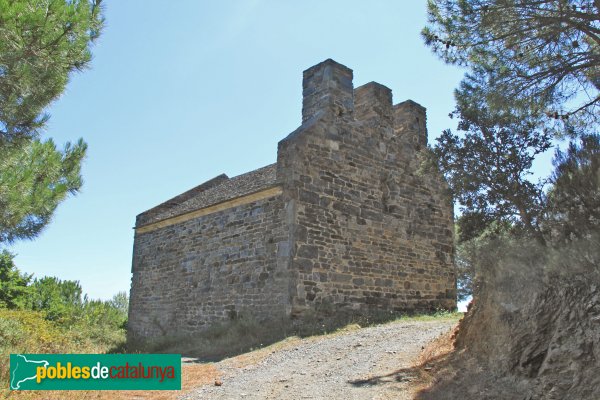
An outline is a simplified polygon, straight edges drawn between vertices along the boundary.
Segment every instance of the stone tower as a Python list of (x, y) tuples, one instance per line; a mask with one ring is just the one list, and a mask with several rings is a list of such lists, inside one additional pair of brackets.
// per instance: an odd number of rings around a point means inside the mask
[(447, 186), (438, 171), (422, 167), (427, 142), (426, 115), (424, 107), (410, 100), (393, 105), (391, 89), (374, 82), (353, 89), (353, 70), (329, 59), (303, 72), (302, 125), (278, 143), (277, 163), (233, 178), (221, 175), (139, 215), (136, 222), (130, 303), (129, 336), (134, 340), (172, 334), (193, 334), (216, 322), (234, 318), (240, 313), (247, 313), (260, 320), (284, 318), (301, 320), (305, 314), (341, 313), (366, 315), (378, 313), (456, 308), (455, 272), (453, 261), (453, 209)]

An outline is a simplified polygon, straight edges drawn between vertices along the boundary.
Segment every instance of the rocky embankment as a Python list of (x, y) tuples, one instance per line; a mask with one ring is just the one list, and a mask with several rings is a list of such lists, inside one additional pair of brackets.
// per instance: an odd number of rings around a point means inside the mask
[(456, 350), (435, 373), (436, 382), (427, 392), (420, 394), (419, 399), (487, 399), (525, 400), (600, 399), (600, 252), (595, 244), (569, 247), (559, 252), (515, 247), (515, 253), (508, 256), (490, 251), (487, 267), (480, 271), (478, 290), (470, 310), (460, 324), (455, 344)]

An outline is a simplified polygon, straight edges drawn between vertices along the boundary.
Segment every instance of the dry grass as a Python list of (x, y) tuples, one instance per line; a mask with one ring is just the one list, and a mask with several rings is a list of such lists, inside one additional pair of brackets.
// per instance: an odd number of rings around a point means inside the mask
[(458, 324), (456, 327), (440, 336), (426, 345), (416, 360), (415, 365), (425, 368), (429, 368), (436, 364), (441, 359), (454, 350), (454, 339), (458, 330)]
[(271, 354), (298, 345), (303, 339), (296, 336), (293, 336), (265, 347), (246, 353), (237, 356), (230, 359), (234, 368), (243, 368), (250, 365), (258, 364)]
[(424, 390), (433, 384), (434, 376), (439, 364), (447, 358), (454, 350), (454, 340), (459, 328), (457, 324), (453, 329), (441, 335), (437, 338), (426, 345), (413, 363), (412, 369), (417, 373), (418, 378), (413, 381), (412, 391), (415, 393)]

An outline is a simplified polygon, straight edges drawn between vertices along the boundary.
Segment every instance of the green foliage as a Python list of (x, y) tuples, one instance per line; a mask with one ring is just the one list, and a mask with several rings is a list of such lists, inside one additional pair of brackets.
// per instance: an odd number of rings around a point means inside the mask
[[(480, 266), (499, 268), (501, 264), (489, 258), (495, 245), (486, 245), (494, 241), (522, 241), (529, 244), (527, 237), (535, 238), (537, 253), (560, 247), (564, 250), (572, 239), (593, 237), (600, 222), (600, 182), (597, 135), (588, 135), (598, 127), (600, 112), (600, 0), (551, 0), (529, 1), (485, 0), (428, 0), (428, 25), (422, 33), (426, 43), (445, 62), (468, 68), (465, 78), (455, 93), (457, 108), (451, 116), (459, 116), (458, 135), (446, 130), (438, 140), (434, 153), (440, 168), (448, 181), (461, 210), (457, 223), (459, 229), (457, 255), (459, 297), (463, 298), (472, 291), (474, 272)], [(530, 180), (532, 164), (536, 157), (550, 148), (553, 139), (567, 136), (573, 141), (566, 153), (558, 151), (555, 160), (555, 172), (551, 179), (535, 183)]]
[[(9, 382), (9, 361), (8, 354), (13, 353), (101, 353), (108, 352), (123, 348), (125, 341), (125, 330), (115, 328), (111, 331), (103, 331), (93, 322), (84, 322), (74, 325), (62, 325), (47, 319), (44, 312), (27, 310), (9, 310), (0, 308), (0, 353), (6, 356), (0, 360), (0, 379), (5, 382)], [(0, 390), (0, 397), (9, 396), (8, 390)], [(34, 395), (30, 398), (41, 398)], [(63, 394), (57, 398), (65, 398)]]
[(44, 111), (50, 103), (58, 98), (65, 89), (70, 73), (87, 67), (91, 59), (90, 45), (99, 35), (103, 25), (103, 19), (100, 6), (101, 0), (0, 0), (0, 141), (36, 137), (48, 119)]
[(547, 227), (554, 239), (563, 240), (588, 237), (595, 232), (600, 231), (600, 135), (584, 135), (578, 141), (572, 141), (565, 153), (557, 149), (554, 161), (555, 170), (552, 177), (553, 186), (549, 193), (548, 206), (549, 217)]
[(49, 117), (44, 113), (47, 107), (62, 94), (72, 72), (86, 68), (91, 60), (90, 46), (102, 29), (103, 19), (99, 0), (0, 0), (0, 246), (9, 244), (18, 239), (33, 239), (48, 224), (56, 208), (68, 195), (77, 193), (82, 184), (80, 168), (87, 146), (81, 139), (74, 145), (67, 143), (64, 150), (58, 150), (51, 140), (41, 141), (39, 137)]
[(6, 310), (0, 309), (0, 339), (0, 349), (3, 354), (19, 352), (25, 352), (32, 353), (37, 352), (46, 353), (55, 353), (70, 339), (65, 337), (65, 332), (50, 321), (46, 320), (44, 314), (40, 312), (27, 310)]
[(47, 225), (57, 206), (70, 194), (76, 193), (82, 185), (82, 180), (80, 172), (81, 162), (86, 152), (87, 146), (81, 139), (74, 145), (67, 143), (63, 151), (58, 150), (51, 139), (44, 142), (35, 140), (22, 145), (0, 145), (0, 245), (11, 243), (17, 239), (33, 238)]
[[(61, 280), (54, 277), (44, 277), (31, 281), (31, 276), (21, 274), (12, 263), (12, 255), (4, 251), (0, 256), (0, 321), (0, 340), (15, 350), (29, 345), (31, 349), (49, 345), (54, 340), (59, 348), (64, 349), (65, 343), (80, 350), (91, 346), (103, 349), (120, 349), (124, 347), (128, 300), (126, 292), (119, 292), (108, 301), (92, 300), (82, 296), (82, 289), (78, 281)], [(28, 341), (18, 336), (31, 331), (35, 331), (34, 337), (36, 341)], [(2, 314), (2, 307), (17, 308), (21, 312)], [(14, 321), (2, 320), (3, 315), (13, 317)], [(43, 323), (38, 320), (43, 319)]]
[(393, 323), (397, 321), (432, 321), (449, 320), (453, 320), (457, 321), (465, 315), (461, 312), (457, 311), (450, 311), (441, 309), (427, 313), (423, 313), (403, 315), (390, 322), (384, 322), (384, 324)]
[(114, 295), (112, 299), (107, 303), (113, 308), (119, 312), (126, 320), (128, 313), (129, 301), (127, 293), (125, 291), (121, 291)]
[(124, 344), (123, 340), (125, 332), (125, 327), (127, 319), (127, 315), (112, 305), (110, 301), (92, 300), (88, 300), (84, 304), (80, 314), (79, 319), (75, 324), (71, 325), (71, 329), (83, 329), (82, 334), (84, 338), (100, 345), (108, 347), (112, 349), (121, 348)]
[(464, 301), (469, 295), (477, 296), (483, 284), (494, 283), (493, 291), (514, 292), (514, 303), (519, 304), (518, 296), (527, 296), (526, 292), (534, 289), (534, 284), (543, 280), (542, 276), (564, 276), (566, 280), (572, 278), (573, 274), (598, 279), (600, 272), (600, 236), (598, 230), (589, 232), (587, 236), (573, 237), (565, 241), (556, 241), (543, 245), (534, 240), (514, 236), (510, 233), (498, 234), (486, 232), (479, 237), (461, 243), (457, 246), (458, 298)]
[(44, 277), (40, 279), (35, 279), (31, 286), (30, 307), (32, 310), (44, 312), (48, 320), (57, 321), (63, 321), (68, 320), (71, 322), (76, 321), (80, 316), (83, 308), (82, 291), (80, 284), (76, 281), (62, 281), (54, 277)]
[[(537, 204), (537, 234), (531, 236), (543, 238), (537, 242), (547, 244), (544, 248), (557, 249), (553, 254), (557, 254), (561, 251), (573, 253), (577, 243), (592, 243), (600, 229), (600, 135), (580, 135), (579, 140), (573, 140), (565, 152), (557, 150), (554, 162), (555, 170), (550, 181), (550, 188), (546, 196), (539, 196), (540, 200)], [(457, 293), (459, 301), (465, 299), (473, 293), (476, 271), (481, 264), (496, 265), (490, 262), (487, 254), (491, 247), (490, 243), (507, 243), (517, 237), (523, 241), (522, 231), (517, 228), (519, 224), (503, 217), (494, 209), (476, 209), (471, 202), (471, 208), (463, 208), (463, 213), (457, 220), (457, 242), (455, 263), (457, 268)], [(449, 173), (465, 174), (464, 167), (459, 163), (455, 163)], [(576, 265), (583, 265), (586, 258), (585, 253), (591, 246), (584, 245), (585, 251), (579, 254), (584, 259), (578, 261)], [(565, 267), (570, 268), (568, 261), (563, 259)], [(472, 153), (470, 157), (477, 157), (478, 153)], [(523, 192), (523, 197), (527, 199), (527, 192)], [(573, 260), (579, 258), (571, 254)]]
[(461, 228), (464, 218), (469, 218), (470, 214), (460, 216), (456, 224), (457, 228), (457, 236), (461, 238), (456, 245), (455, 262), (457, 273), (457, 297), (458, 301), (464, 301), (473, 295), (476, 272), (478, 267), (486, 257), (482, 253), (489, 252), (488, 244), (493, 241), (504, 241), (511, 237), (512, 226), (508, 225), (504, 225), (495, 221), (490, 222), (477, 236), (472, 236), (461, 234)]
[(459, 116), (459, 135), (447, 130), (439, 137), (433, 151), (441, 171), (447, 179), (456, 201), (460, 204), (462, 216), (459, 221), (460, 231), (460, 241), (477, 237), (494, 223), (498, 226), (510, 226), (534, 236), (542, 242), (540, 224), (544, 208), (544, 182), (534, 184), (529, 180), (532, 164), (536, 156), (548, 150), (551, 145), (551, 135), (547, 130), (538, 128), (541, 120), (524, 114), (518, 115), (517, 111), (511, 112), (493, 111), (488, 108), (483, 97), (479, 95), (481, 86), (479, 82), (474, 82), (475, 77), (465, 79), (456, 94), (457, 104), (455, 115)]
[(86, 339), (103, 344), (117, 344), (126, 327), (128, 298), (126, 292), (120, 292), (107, 301), (97, 300), (91, 300), (86, 297), (82, 297), (82, 290), (79, 282), (59, 279), (54, 277), (45, 277), (35, 280), (31, 286), (29, 304), (32, 310), (43, 312), (47, 320), (53, 321), (56, 325), (68, 330), (80, 330)]
[(600, 102), (600, 6), (599, 0), (551, 0), (529, 1), (485, 0), (428, 0), (428, 25), (422, 32), (425, 41), (439, 57), (447, 63), (460, 65), (489, 74), (490, 80), (485, 100), (492, 108), (501, 108), (508, 103), (518, 103), (535, 114), (544, 111), (549, 117), (565, 120), (577, 113), (585, 120), (598, 121)]
[(0, 253), (0, 308), (10, 308), (8, 309), (22, 308), (25, 306), (28, 299), (28, 295), (30, 291), (28, 285), (31, 279), (32, 275), (23, 274), (15, 267), (13, 260), (13, 255), (5, 250)]
[(457, 245), (455, 259), (455, 263), (457, 271), (457, 301), (461, 302), (466, 300), (473, 295), (473, 282), (475, 275), (475, 271), (473, 262), (470, 256), (469, 250), (472, 250), (468, 246), (471, 242), (466, 242)]

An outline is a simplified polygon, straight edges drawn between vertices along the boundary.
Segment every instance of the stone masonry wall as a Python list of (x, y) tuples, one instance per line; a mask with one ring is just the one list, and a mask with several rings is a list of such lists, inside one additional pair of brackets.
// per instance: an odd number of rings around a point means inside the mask
[[(300, 315), (307, 311), (369, 313), (375, 310), (388, 311), (424, 310), (438, 308), (455, 308), (455, 276), (453, 264), (452, 207), (445, 183), (436, 172), (420, 171), (420, 152), (426, 144), (425, 109), (412, 101), (392, 107), (391, 90), (374, 82), (352, 91), (352, 70), (329, 60), (314, 67), (328, 72), (305, 71), (304, 88), (304, 102), (312, 105), (320, 99), (324, 99), (317, 113), (313, 106), (302, 109), (313, 114), (303, 116), (304, 126), (279, 143), (278, 173), (284, 184), (284, 193), (295, 211), (292, 232), (291, 270), (295, 280), (291, 293), (293, 315)], [(310, 99), (310, 93), (319, 93), (319, 99)], [(326, 97), (322, 87), (331, 88)], [(323, 76), (327, 76), (330, 82), (323, 82)]]
[(287, 259), (278, 255), (285, 254), (288, 248), (285, 212), (281, 197), (277, 196), (250, 203), (135, 236), (132, 286), (130, 307), (129, 331), (130, 339), (168, 335), (183, 335), (197, 332), (215, 322), (234, 318), (239, 313), (249, 313), (259, 319), (267, 319), (286, 315), (289, 302), (288, 292)]
[[(427, 151), (426, 113), (423, 107), (410, 100), (394, 105), (390, 89), (373, 81), (354, 90), (352, 70), (331, 59), (304, 71), (302, 125), (278, 144), (277, 165), (257, 170), (245, 180), (220, 176), (174, 198), (138, 216), (134, 246), (132, 288), (130, 298), (129, 339), (193, 334), (216, 322), (234, 318), (241, 313), (251, 314), (259, 320), (273, 320), (283, 317), (301, 318), (312, 313), (325, 317), (337, 314), (367, 314), (456, 308), (456, 279), (453, 261), (453, 209), (447, 186), (440, 174), (422, 162)], [(211, 201), (186, 209), (209, 190), (217, 193)], [(266, 197), (251, 197), (275, 189)]]

